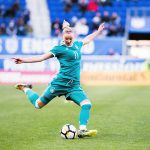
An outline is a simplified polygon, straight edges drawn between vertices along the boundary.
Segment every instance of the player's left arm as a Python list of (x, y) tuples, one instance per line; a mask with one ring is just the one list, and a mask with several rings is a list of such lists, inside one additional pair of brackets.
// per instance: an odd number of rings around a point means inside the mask
[(82, 40), (83, 44), (84, 45), (88, 44), (90, 42), (94, 39), (99, 35), (100, 35), (102, 31), (103, 31), (105, 26), (104, 27), (104, 23), (103, 23), (99, 26), (98, 30), (91, 34), (90, 34), (87, 36)]

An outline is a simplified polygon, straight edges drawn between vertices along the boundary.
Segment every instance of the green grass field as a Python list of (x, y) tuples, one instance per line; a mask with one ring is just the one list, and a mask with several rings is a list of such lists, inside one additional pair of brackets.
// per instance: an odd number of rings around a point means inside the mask
[[(65, 140), (60, 137), (59, 131), (63, 125), (67, 123), (71, 123), (78, 127), (78, 116), (80, 108), (73, 103), (65, 103), (64, 98), (57, 98), (49, 103), (46, 107), (40, 110), (36, 110), (26, 99), (25, 95), (21, 92), (14, 89), (13, 86), (2, 86), (1, 84), (0, 89), (0, 150), (150, 150), (150, 87), (143, 87), (145, 86), (137, 87), (122, 87), (118, 86), (90, 87), (84, 86), (84, 88), (92, 102), (93, 106), (91, 112), (91, 116), (88, 127), (90, 129), (98, 129), (98, 134), (96, 137), (90, 138), (70, 140)], [(40, 93), (44, 90), (45, 86), (38, 85), (34, 89)]]

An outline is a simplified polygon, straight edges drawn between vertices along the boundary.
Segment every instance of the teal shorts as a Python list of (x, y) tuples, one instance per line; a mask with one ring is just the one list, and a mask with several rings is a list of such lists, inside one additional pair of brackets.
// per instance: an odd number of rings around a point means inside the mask
[(81, 88), (79, 84), (70, 84), (65, 86), (53, 83), (48, 86), (40, 97), (40, 100), (45, 104), (46, 104), (52, 100), (54, 98), (58, 96), (66, 96), (64, 97), (68, 100), (70, 100), (74, 102), (79, 105), (80, 105), (80, 103), (84, 100), (88, 99), (87, 95), (85, 93), (82, 88)]

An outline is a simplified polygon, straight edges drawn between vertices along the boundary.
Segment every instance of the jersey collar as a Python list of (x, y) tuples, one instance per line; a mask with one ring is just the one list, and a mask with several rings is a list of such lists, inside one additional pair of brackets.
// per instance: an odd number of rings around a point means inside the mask
[(68, 46), (66, 45), (63, 40), (60, 42), (61, 47), (63, 45), (68, 47), (72, 47), (74, 43), (74, 40), (70, 46)]

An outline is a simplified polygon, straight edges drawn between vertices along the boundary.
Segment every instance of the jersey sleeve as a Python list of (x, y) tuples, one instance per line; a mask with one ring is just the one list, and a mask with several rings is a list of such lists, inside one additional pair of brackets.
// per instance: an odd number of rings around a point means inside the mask
[(80, 49), (81, 49), (82, 45), (83, 47), (83, 42), (81, 41), (77, 41), (77, 44)]
[(59, 51), (57, 47), (58, 46), (56, 46), (52, 48), (49, 52), (53, 54), (55, 56), (53, 57), (58, 57), (59, 55)]

